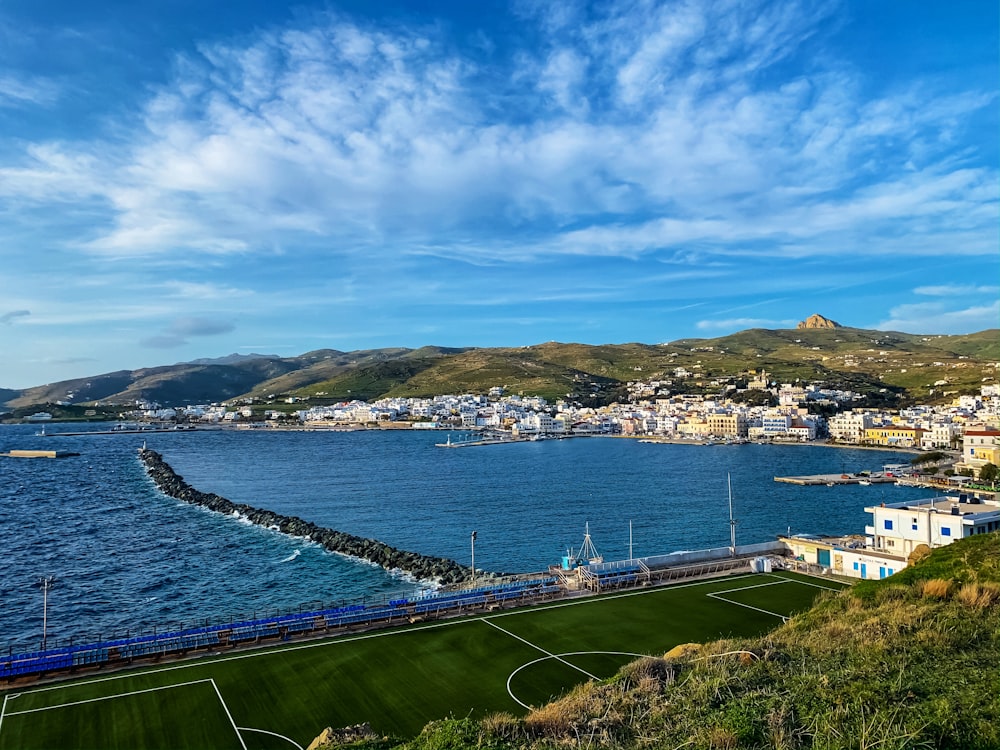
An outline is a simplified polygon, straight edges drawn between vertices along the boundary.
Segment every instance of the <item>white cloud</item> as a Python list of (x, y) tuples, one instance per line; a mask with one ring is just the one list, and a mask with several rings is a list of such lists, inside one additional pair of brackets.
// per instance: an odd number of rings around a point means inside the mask
[[(939, 254), (950, 237), (949, 253), (984, 254), (995, 251), (997, 169), (977, 165), (967, 152), (956, 155), (946, 134), (995, 100), (994, 93), (971, 89), (940, 96), (929, 82), (866, 99), (863, 72), (817, 57), (809, 70), (786, 71), (780, 63), (814, 43), (835, 16), (836, 5), (708, 3), (610, 5), (586, 19), (579, 7), (521, 8), (544, 19), (540, 49), (519, 49), (510, 68), (453, 53), (436, 30), (372, 29), (336, 16), (323, 25), (267, 30), (249, 42), (208, 44), (176, 62), (176, 76), (142, 105), (142, 128), (125, 133), (124, 142), (32, 143), (19, 162), (0, 166), (0, 196), (12, 204), (74, 202), (103, 207), (105, 221), (89, 221), (78, 247), (108, 256), (336, 252), (363, 256), (417, 252), (484, 262), (567, 255), (633, 258), (668, 251), (777, 256)], [(519, 83), (514, 91), (495, 83), (505, 79)]]
[(881, 322), (874, 326), (877, 330), (891, 330), (930, 334), (955, 334), (997, 328), (1000, 320), (1000, 300), (988, 305), (979, 305), (957, 310), (949, 310), (944, 302), (931, 302), (901, 305), (893, 308), (890, 312), (891, 318)]
[(698, 321), (695, 326), (701, 330), (718, 329), (736, 331), (751, 328), (762, 328), (781, 329), (795, 326), (797, 321), (754, 318), (733, 318), (716, 320), (708, 319)]
[(29, 317), (32, 313), (28, 310), (15, 310), (6, 313), (0, 314), (0, 324), (5, 325), (11, 325), (19, 320)]
[(207, 282), (194, 282), (168, 281), (162, 285), (171, 296), (183, 299), (211, 300), (232, 299), (236, 298), (246, 299), (253, 293), (248, 290)]
[(969, 285), (950, 284), (946, 285), (935, 285), (919, 287), (913, 290), (915, 294), (929, 296), (952, 297), (983, 295), (989, 295), (996, 296), (1000, 295), (1000, 286), (982, 285)]
[(11, 106), (22, 107), (27, 104), (49, 106), (58, 99), (59, 89), (52, 81), (37, 77), (21, 77), (0, 74), (0, 106)]

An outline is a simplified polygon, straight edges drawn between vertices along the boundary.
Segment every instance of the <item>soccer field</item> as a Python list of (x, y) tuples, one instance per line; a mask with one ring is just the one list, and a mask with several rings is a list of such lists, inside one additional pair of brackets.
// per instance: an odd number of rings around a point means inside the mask
[(642, 655), (658, 655), (678, 644), (765, 632), (795, 612), (808, 608), (819, 593), (842, 588), (838, 583), (784, 573), (739, 576), (569, 600), (483, 615), (261, 649), (214, 654), (161, 667), (151, 667), (4, 693), (0, 716), (0, 750), (57, 748), (242, 748), (246, 750), (305, 747), (323, 728), (369, 722), (377, 732), (412, 737), (432, 718), (482, 716), (495, 710), (521, 714), (586, 680), (609, 678), (624, 664)]

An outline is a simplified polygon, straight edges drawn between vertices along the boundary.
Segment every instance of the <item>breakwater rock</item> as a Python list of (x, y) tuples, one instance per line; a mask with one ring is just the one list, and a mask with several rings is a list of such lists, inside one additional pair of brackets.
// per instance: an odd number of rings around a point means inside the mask
[(276, 530), (289, 535), (310, 539), (330, 551), (366, 560), (388, 570), (398, 570), (421, 580), (432, 581), (442, 584), (454, 584), (471, 578), (471, 569), (449, 559), (429, 556), (400, 550), (381, 542), (322, 527), (294, 516), (287, 516), (244, 504), (238, 504), (216, 494), (201, 492), (187, 484), (163, 459), (162, 455), (144, 447), (138, 454), (149, 476), (163, 493), (173, 498), (227, 515), (238, 515), (259, 526)]

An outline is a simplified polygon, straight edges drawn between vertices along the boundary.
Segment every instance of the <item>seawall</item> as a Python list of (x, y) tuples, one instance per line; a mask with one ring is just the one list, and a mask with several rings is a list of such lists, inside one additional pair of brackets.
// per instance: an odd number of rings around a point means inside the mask
[(294, 516), (286, 516), (244, 504), (238, 504), (216, 494), (200, 492), (186, 483), (163, 459), (162, 454), (143, 447), (138, 453), (147, 473), (161, 492), (173, 498), (226, 515), (238, 515), (261, 527), (275, 529), (283, 533), (312, 540), (330, 551), (366, 560), (388, 570), (398, 570), (419, 579), (443, 584), (457, 583), (471, 578), (471, 570), (450, 559), (429, 556), (400, 550), (376, 540), (360, 537), (320, 526)]

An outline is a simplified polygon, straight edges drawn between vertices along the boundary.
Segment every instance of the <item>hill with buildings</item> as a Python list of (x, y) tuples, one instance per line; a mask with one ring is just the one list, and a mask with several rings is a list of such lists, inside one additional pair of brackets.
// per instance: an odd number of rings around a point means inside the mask
[(265, 402), (290, 398), (318, 402), (400, 396), (432, 396), (450, 393), (485, 393), (500, 386), (504, 392), (572, 400), (591, 406), (628, 398), (630, 382), (654, 383), (651, 393), (719, 393), (729, 386), (738, 386), (763, 370), (774, 383), (799, 382), (860, 393), (874, 403), (930, 402), (976, 391), (983, 382), (996, 382), (996, 364), (1000, 357), (1000, 330), (957, 336), (928, 336), (825, 325), (814, 327), (790, 329), (752, 329), (719, 338), (685, 339), (663, 344), (636, 343), (597, 345), (552, 342), (518, 348), (392, 348), (354, 351), (320, 350), (289, 358), (264, 355), (238, 356), (129, 371), (120, 371), (0, 394), (8, 409), (25, 409), (46, 404), (133, 404), (140, 400), (175, 406), (249, 398)]

